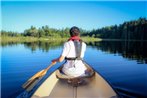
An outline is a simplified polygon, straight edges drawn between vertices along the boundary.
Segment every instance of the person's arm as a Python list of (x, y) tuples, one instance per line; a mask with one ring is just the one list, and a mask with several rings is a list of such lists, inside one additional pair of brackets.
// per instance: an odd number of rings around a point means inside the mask
[(65, 58), (68, 53), (69, 49), (69, 47), (68, 43), (64, 43), (64, 46), (60, 57), (57, 58), (52, 60), (53, 63), (60, 62), (62, 62)]
[(53, 63), (61, 62), (66, 58), (64, 56), (60, 56), (60, 57), (52, 60)]

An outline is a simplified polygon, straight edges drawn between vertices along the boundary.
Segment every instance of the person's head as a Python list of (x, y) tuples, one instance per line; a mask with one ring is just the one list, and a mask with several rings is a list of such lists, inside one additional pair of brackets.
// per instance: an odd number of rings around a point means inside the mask
[(70, 29), (70, 35), (71, 37), (75, 36), (79, 36), (80, 35), (80, 31), (78, 27), (74, 26)]

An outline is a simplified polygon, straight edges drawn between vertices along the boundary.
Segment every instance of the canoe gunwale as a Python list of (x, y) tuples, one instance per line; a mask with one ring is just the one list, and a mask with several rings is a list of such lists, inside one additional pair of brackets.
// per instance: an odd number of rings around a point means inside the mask
[[(95, 72), (101, 76), (109, 85), (117, 95), (117, 98), (121, 98), (121, 97), (117, 91), (115, 88), (114, 90), (114, 88), (110, 82), (99, 72), (95, 70), (94, 69), (94, 68), (90, 66), (90, 68), (92, 68), (94, 72)], [(85, 62), (86, 67), (88, 65), (89, 67), (89, 64), (87, 62), (83, 61), (84, 64)]]

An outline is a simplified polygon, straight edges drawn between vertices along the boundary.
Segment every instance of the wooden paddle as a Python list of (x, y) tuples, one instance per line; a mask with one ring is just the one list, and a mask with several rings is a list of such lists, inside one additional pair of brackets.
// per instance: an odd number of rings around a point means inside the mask
[(36, 84), (45, 76), (47, 72), (52, 66), (56, 64), (56, 62), (52, 62), (47, 68), (42, 70), (38, 72), (33, 76), (26, 82), (22, 85), (22, 88), (26, 89), (26, 91), (31, 91)]

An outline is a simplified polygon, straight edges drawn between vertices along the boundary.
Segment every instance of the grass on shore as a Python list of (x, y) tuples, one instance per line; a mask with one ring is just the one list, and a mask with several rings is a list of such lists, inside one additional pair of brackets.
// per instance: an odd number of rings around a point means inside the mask
[[(59, 42), (68, 40), (68, 38), (54, 37), (39, 38), (35, 37), (15, 37), (1, 36), (1, 42), (29, 42), (42, 41), (55, 42)], [(81, 37), (81, 39), (85, 42), (97, 41), (101, 41), (103, 39), (88, 37)]]

